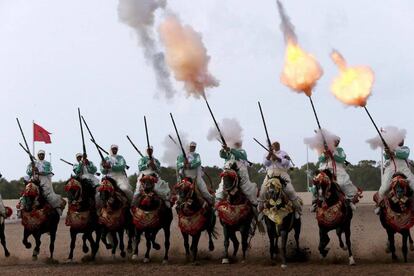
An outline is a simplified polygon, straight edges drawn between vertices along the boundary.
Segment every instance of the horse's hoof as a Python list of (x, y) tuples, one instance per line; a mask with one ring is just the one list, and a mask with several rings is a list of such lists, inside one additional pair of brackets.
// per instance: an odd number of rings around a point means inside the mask
[(330, 249), (331, 248), (328, 248), (320, 250), (320, 253), (323, 258), (325, 258), (327, 255)]
[(153, 245), (153, 249), (158, 250), (162, 249), (161, 248), (161, 246), (157, 243), (154, 242)]
[(223, 258), (222, 260), (222, 264), (230, 264), (230, 262), (228, 258)]
[(127, 252), (128, 254), (132, 254), (133, 251), (132, 248), (127, 248)]
[(133, 260), (138, 260), (138, 255), (137, 254), (133, 254), (131, 258)]
[(409, 244), (410, 251), (414, 251), (414, 244), (412, 243)]
[(246, 260), (244, 258), (241, 262), (241, 264), (245, 264), (246, 262)]
[(168, 265), (169, 263), (169, 261), (165, 259), (162, 261), (162, 265)]
[(342, 250), (347, 251), (348, 249), (346, 245), (345, 245), (341, 247)]
[(58, 264), (59, 262), (53, 258), (48, 258), (46, 262), (48, 263), (46, 264)]
[(7, 251), (6, 250), (5, 255), (6, 259), (8, 257), (10, 257), (10, 253)]
[(120, 255), (123, 259), (124, 258), (126, 257), (126, 252), (121, 252)]
[(85, 254), (89, 252), (89, 250), (88, 246), (83, 246), (82, 249), (83, 253), (85, 253)]
[(26, 242), (28, 243), (24, 243), (26, 249), (30, 249), (32, 245), (31, 244), (30, 242)]
[(143, 259), (143, 263), (149, 263), (150, 261), (150, 259), (146, 257)]
[(352, 255), (351, 257), (350, 255), (349, 260), (349, 265), (352, 266), (356, 265), (356, 263)]
[(392, 256), (392, 260), (394, 261), (398, 261), (398, 257), (394, 254)]
[(200, 263), (197, 261), (195, 261), (191, 264), (194, 266), (200, 266)]
[(112, 249), (112, 245), (111, 244), (107, 244), (105, 245), (107, 250), (108, 250)]
[(65, 263), (70, 264), (72, 264), (74, 262), (73, 259), (69, 258), (65, 261)]
[(112, 254), (112, 259), (115, 260), (116, 259), (116, 255), (114, 254)]
[(281, 268), (284, 270), (287, 269), (287, 265), (285, 264), (281, 264)]
[(37, 255), (33, 255), (32, 257), (32, 261), (37, 261), (38, 258)]

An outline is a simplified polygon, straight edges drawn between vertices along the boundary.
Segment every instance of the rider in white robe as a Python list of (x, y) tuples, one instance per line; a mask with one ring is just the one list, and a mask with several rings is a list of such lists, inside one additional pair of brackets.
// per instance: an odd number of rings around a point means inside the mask
[(125, 194), (130, 202), (131, 202), (133, 194), (131, 185), (130, 184), (125, 170), (127, 165), (125, 160), (122, 156), (117, 154), (118, 152), (118, 145), (111, 145), (110, 151), (110, 155), (106, 157), (104, 162), (101, 165), (101, 171), (103, 175), (106, 175), (112, 178), (116, 181), (118, 186)]

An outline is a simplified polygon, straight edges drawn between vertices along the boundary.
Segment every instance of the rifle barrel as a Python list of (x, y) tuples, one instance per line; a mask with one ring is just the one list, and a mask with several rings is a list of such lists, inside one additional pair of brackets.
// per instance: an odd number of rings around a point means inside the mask
[(257, 143), (264, 149), (268, 152), (269, 152), (271, 151), (267, 148), (260, 142), (255, 138), (253, 138), (256, 143)]
[(376, 124), (368, 110), (366, 106), (364, 106), (364, 108), (366, 112), (374, 126), (380, 137), (385, 148), (388, 149), (389, 149), (389, 147), (382, 135)]
[(61, 161), (69, 165), (73, 166), (74, 164), (65, 160), (61, 158), (60, 157), (60, 161)]
[(209, 102), (208, 102), (206, 97), (203, 97), (205, 101), (209, 111), (211, 115), (215, 125), (218, 131), (223, 145), (226, 146), (227, 146), (226, 142), (223, 136), (218, 124), (216, 120), (209, 104)]
[(127, 138), (133, 147), (138, 153), (142, 158), (143, 156), (143, 155), (136, 146), (127, 134), (126, 136)]
[(84, 136), (83, 127), (82, 123), (81, 116), (80, 108), (78, 108), (78, 115), (80, 127), (81, 133), (82, 145), (83, 151), (83, 155), (85, 158), (86, 154), (86, 148)]
[(181, 140), (179, 133), (174, 120), (172, 113), (170, 113), (170, 116), (176, 133), (179, 143), (180, 147), (182, 151), (183, 157), (184, 157), (186, 161), (187, 160), (187, 156)]
[(81, 116), (82, 120), (86, 127), (88, 132), (89, 132), (90, 138), (91, 136), (91, 141), (94, 143), (101, 158), (102, 163), (105, 159), (99, 147), (95, 141), (97, 141), (94, 138), (92, 133), (86, 121), (82, 115)]
[(264, 127), (267, 140), (269, 149), (271, 148), (271, 143), (268, 132), (266, 123), (262, 109), (260, 102), (258, 102), (258, 104), (262, 120)]

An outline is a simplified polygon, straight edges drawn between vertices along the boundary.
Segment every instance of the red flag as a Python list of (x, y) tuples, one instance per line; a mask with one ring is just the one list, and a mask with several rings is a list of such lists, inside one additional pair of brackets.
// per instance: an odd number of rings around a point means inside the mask
[(33, 123), (33, 140), (36, 141), (44, 142), (47, 144), (51, 143), (51, 139), (50, 135), (51, 133), (46, 130), (42, 127), (38, 125), (35, 123)]

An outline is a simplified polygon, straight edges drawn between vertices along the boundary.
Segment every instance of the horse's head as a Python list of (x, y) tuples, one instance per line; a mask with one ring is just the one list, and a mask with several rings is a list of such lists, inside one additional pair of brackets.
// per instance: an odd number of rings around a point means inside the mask
[(32, 211), (36, 204), (38, 204), (38, 199), (40, 196), (40, 191), (38, 185), (37, 185), (33, 182), (29, 181), (26, 185), (24, 190), (22, 194), (22, 206), (24, 210), (29, 212)]
[(318, 193), (318, 196), (326, 199), (330, 198), (331, 194), (331, 190), (333, 182), (333, 176), (330, 170), (324, 170), (322, 171), (316, 171), (312, 181), (316, 188)]
[(67, 193), (69, 202), (71, 203), (75, 201), (80, 201), (82, 196), (82, 188), (81, 181), (79, 178), (75, 177), (71, 177), (66, 183), (64, 187), (64, 189), (66, 192)]
[(236, 171), (237, 170), (229, 169), (225, 169), (220, 175), (223, 181), (223, 189), (226, 193), (230, 195), (234, 195), (238, 190), (239, 184), (240, 179)]
[(141, 186), (142, 191), (147, 194), (153, 192), (155, 185), (156, 182), (157, 184), (158, 179), (156, 176), (150, 175), (143, 175), (140, 180)]
[(107, 203), (110, 198), (114, 197), (115, 193), (115, 188), (116, 184), (115, 180), (109, 177), (103, 177), (99, 186), (97, 190), (99, 194), (100, 199), (105, 203)]
[(193, 198), (193, 197), (195, 190), (195, 184), (193, 179), (189, 177), (185, 177), (179, 182), (174, 187), (180, 199), (180, 201), (186, 201)]
[(400, 173), (395, 173), (391, 181), (390, 196), (393, 202), (396, 203), (404, 204), (407, 202), (413, 191), (410, 188), (407, 177), (404, 174)]
[(283, 189), (286, 185), (286, 180), (281, 177), (279, 176), (268, 177), (267, 182), (266, 180), (265, 187), (267, 188), (266, 195), (267, 200), (268, 198), (268, 203), (278, 209), (282, 207), (287, 204), (287, 198), (284, 193)]

